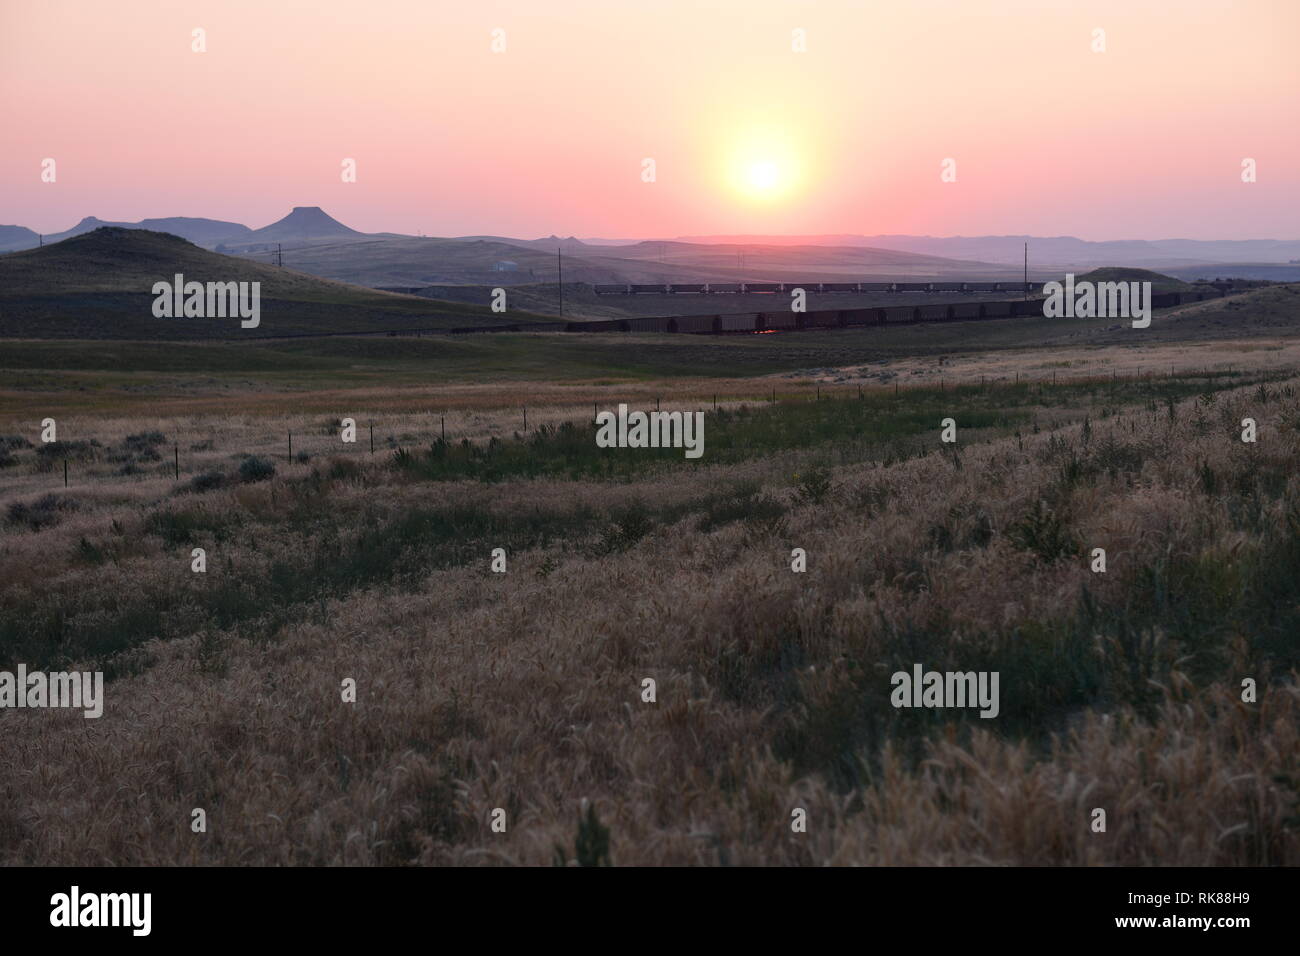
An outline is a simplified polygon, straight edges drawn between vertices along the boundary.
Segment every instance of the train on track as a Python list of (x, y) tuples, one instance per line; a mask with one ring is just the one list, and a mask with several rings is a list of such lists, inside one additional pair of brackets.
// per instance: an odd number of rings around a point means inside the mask
[[(646, 332), (697, 334), (748, 334), (818, 329), (1043, 316), (1043, 297), (998, 301), (973, 301), (798, 312), (787, 309), (745, 313), (639, 317), (455, 328), (452, 333), (499, 332), (577, 332), (581, 333)], [(1224, 288), (1207, 287), (1196, 291), (1152, 293), (1151, 300), (1152, 309), (1161, 309), (1223, 296), (1230, 293)]]
[(1001, 281), (861, 282), (765, 282), (733, 283), (655, 283), (597, 284), (592, 287), (596, 295), (691, 294), (773, 294), (788, 293), (799, 287), (809, 294), (918, 293), (945, 292), (958, 293), (1023, 292), (1035, 290), (1035, 282), (1016, 281)]

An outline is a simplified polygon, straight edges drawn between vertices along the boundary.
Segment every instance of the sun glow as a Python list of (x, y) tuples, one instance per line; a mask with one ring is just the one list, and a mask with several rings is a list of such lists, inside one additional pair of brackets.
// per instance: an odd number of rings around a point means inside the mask
[(760, 161), (752, 164), (747, 171), (746, 178), (747, 185), (752, 191), (762, 193), (770, 191), (778, 187), (781, 180), (781, 173), (776, 163), (769, 161)]
[(766, 203), (790, 198), (800, 187), (802, 164), (792, 141), (779, 130), (763, 129), (752, 129), (736, 136), (732, 141), (728, 153), (726, 176), (731, 190), (742, 199), (756, 203)]

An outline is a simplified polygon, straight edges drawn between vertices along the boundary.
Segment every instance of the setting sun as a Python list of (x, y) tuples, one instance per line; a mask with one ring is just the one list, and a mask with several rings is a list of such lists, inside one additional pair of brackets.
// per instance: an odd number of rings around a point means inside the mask
[(768, 202), (791, 198), (798, 188), (801, 180), (801, 166), (789, 142), (777, 135), (751, 132), (733, 144), (730, 153), (727, 176), (732, 189), (739, 197), (752, 202)]
[(780, 170), (774, 162), (762, 161), (751, 165), (748, 170), (746, 180), (751, 190), (762, 193), (771, 191), (780, 184)]

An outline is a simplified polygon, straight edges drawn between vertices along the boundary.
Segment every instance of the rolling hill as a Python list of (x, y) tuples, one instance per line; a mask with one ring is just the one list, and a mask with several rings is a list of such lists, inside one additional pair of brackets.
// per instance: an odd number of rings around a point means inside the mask
[(1184, 291), (1191, 288), (1190, 284), (1173, 277), (1145, 269), (1117, 267), (1104, 267), (1091, 270), (1084, 274), (1076, 276), (1075, 282), (1088, 281), (1096, 283), (1109, 282), (1151, 282), (1152, 292), (1169, 292)]
[(303, 207), (294, 207), (288, 215), (274, 223), (250, 232), (245, 238), (251, 241), (298, 241), (307, 242), (334, 239), (361, 238), (366, 235), (346, 226), (326, 213), (319, 206)]
[[(175, 235), (116, 227), (101, 227), (91, 232), (33, 250), (0, 255), (0, 338), (123, 338), (153, 340), (239, 338), (378, 332), (394, 329), (442, 329), (479, 324), (501, 324), (503, 316), (483, 308), (367, 289), (298, 272), (211, 252)], [(154, 282), (172, 282), (179, 272), (186, 282), (260, 282), (260, 326), (242, 329), (237, 318), (162, 319), (153, 317)], [(510, 312), (508, 322), (544, 321), (550, 317)]]
[[(854, 281), (885, 278), (976, 279), (1013, 278), (1021, 273), (1018, 268), (879, 249), (854, 247), (707, 245), (679, 242), (641, 242), (626, 246), (588, 246), (577, 240), (512, 240), (501, 236), (463, 239), (356, 236), (335, 241), (284, 249), (284, 261), (311, 274), (376, 287), (421, 287), (433, 285), (524, 285), (557, 280), (557, 246), (563, 245), (564, 281), (591, 283), (638, 283), (770, 281)], [(264, 251), (254, 254), (263, 262), (272, 256)]]

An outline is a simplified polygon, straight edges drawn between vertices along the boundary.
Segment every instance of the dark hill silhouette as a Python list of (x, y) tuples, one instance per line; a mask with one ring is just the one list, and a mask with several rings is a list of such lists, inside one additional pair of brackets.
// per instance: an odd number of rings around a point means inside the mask
[[(319, 334), (500, 324), (501, 318), (482, 308), (369, 289), (205, 250), (176, 235), (117, 227), (104, 227), (40, 248), (0, 255), (0, 337), (180, 339)], [(158, 319), (152, 313), (154, 282), (172, 282), (179, 272), (186, 282), (260, 282), (261, 324), (255, 329), (241, 329), (238, 321), (227, 318)], [(524, 323), (544, 318), (512, 311), (509, 321)]]
[(1076, 276), (1076, 281), (1107, 282), (1151, 282), (1153, 292), (1164, 292), (1183, 291), (1190, 288), (1189, 284), (1178, 279), (1158, 272), (1137, 268), (1113, 267), (1104, 267), (1092, 270), (1082, 275)]

